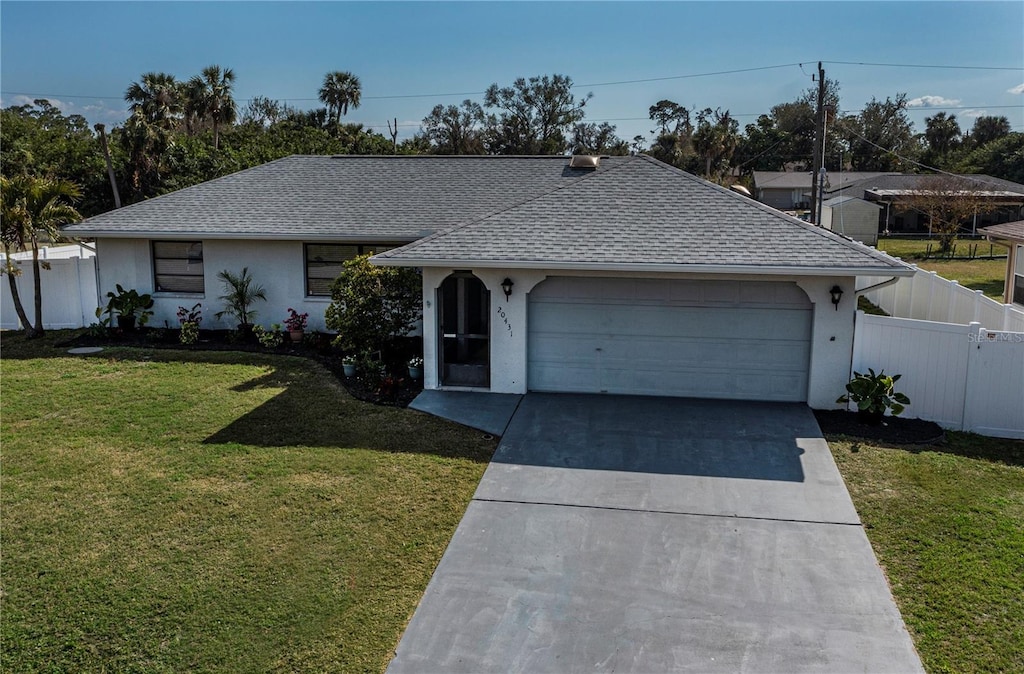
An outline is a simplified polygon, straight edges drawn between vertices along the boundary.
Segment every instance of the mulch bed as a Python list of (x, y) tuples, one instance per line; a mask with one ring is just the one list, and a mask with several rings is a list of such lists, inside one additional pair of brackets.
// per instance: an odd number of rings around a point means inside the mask
[[(285, 342), (276, 348), (267, 348), (253, 341), (239, 341), (233, 337), (234, 332), (226, 330), (201, 330), (198, 343), (183, 346), (178, 340), (179, 331), (171, 329), (145, 328), (132, 332), (112, 331), (109, 336), (98, 336), (85, 333), (55, 345), (59, 348), (69, 348), (93, 346), (106, 347), (121, 346), (192, 351), (233, 351), (306, 357), (317, 361), (333, 374), (351, 395), (360, 400), (380, 405), (406, 407), (422, 390), (422, 380), (412, 380), (401, 365), (392, 364), (391, 372), (402, 371), (401, 375), (386, 377), (381, 381), (360, 376), (345, 377), (343, 365), (343, 353), (331, 345), (332, 335), (315, 333), (300, 343), (293, 343), (286, 337)], [(410, 340), (408, 351), (419, 354), (419, 347)], [(407, 362), (404, 356), (395, 360), (399, 363)]]
[(827, 435), (841, 435), (894, 444), (934, 444), (944, 441), (944, 431), (938, 424), (926, 420), (899, 417), (885, 417), (880, 425), (870, 425), (863, 423), (857, 413), (843, 410), (833, 410), (827, 411), (815, 410), (814, 414), (823, 433)]

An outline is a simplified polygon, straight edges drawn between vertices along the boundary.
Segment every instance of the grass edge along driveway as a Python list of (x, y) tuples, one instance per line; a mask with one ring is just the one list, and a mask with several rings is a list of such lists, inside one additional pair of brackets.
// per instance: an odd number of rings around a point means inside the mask
[(1024, 672), (1024, 441), (995, 439), (968, 433), (948, 432), (946, 443), (929, 446), (890, 446), (838, 436), (827, 437), (834, 456), (925, 667), (928, 672)]
[(114, 349), (83, 359), (52, 348), (60, 332), (30, 343), (10, 332), (3, 333), (0, 502), (3, 524), (1, 665), (4, 671), (34, 672), (53, 671), (380, 671), (385, 667), (491, 456), (495, 443), (478, 432), (411, 411), (369, 405), (350, 398), (328, 372), (309, 360), (242, 353)]

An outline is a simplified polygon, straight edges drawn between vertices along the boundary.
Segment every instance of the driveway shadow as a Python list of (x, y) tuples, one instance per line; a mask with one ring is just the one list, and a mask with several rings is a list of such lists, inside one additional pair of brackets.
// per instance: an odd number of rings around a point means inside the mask
[(591, 470), (797, 482), (805, 480), (798, 439), (823, 437), (809, 409), (803, 404), (720, 401), (698, 399), (560, 394), (528, 394), (520, 406), (492, 461), (496, 463)]

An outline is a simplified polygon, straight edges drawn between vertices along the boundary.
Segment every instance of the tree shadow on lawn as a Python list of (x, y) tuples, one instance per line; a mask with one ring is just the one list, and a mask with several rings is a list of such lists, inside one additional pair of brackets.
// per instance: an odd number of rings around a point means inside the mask
[(242, 392), (263, 388), (283, 389), (281, 392), (204, 440), (203, 444), (238, 444), (265, 447), (334, 447), (340, 449), (358, 448), (397, 453), (425, 453), (450, 458), (459, 458), (481, 463), (489, 462), (497, 443), (477, 431), (428, 415), (411, 410), (376, 405), (356, 400), (331, 381), (328, 372), (313, 374), (308, 370), (276, 368), (231, 390)]

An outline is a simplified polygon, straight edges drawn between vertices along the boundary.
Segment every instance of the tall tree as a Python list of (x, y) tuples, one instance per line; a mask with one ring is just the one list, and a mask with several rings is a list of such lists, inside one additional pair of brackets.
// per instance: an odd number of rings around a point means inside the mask
[(459, 106), (452, 105), (444, 106), (440, 104), (436, 105), (422, 122), (423, 134), (430, 142), (434, 153), (441, 154), (451, 154), (455, 155), (484, 153), (483, 135), (486, 116), (482, 108), (478, 103), (467, 99)]
[(235, 73), (229, 68), (222, 69), (219, 65), (212, 65), (203, 69), (202, 74), (194, 77), (190, 81), (190, 88), (195, 92), (197, 108), (201, 117), (211, 120), (214, 137), (214, 150), (219, 149), (219, 133), (221, 125), (232, 125), (237, 119), (237, 107), (232, 94), (233, 85), (235, 80)]
[(1011, 133), (1011, 127), (1009, 119), (1004, 116), (983, 116), (976, 118), (969, 135), (973, 147), (981, 147), (993, 141), (1004, 137)]
[(692, 139), (694, 128), (689, 109), (671, 100), (663, 99), (649, 107), (649, 117), (658, 127), (651, 132), (656, 135), (649, 151), (652, 157), (681, 168), (687, 164), (686, 159), (693, 154)]
[[(52, 240), (58, 237), (58, 226), (81, 219), (81, 215), (68, 202), (79, 198), (81, 193), (77, 185), (68, 181), (22, 175), (9, 178), (0, 176), (0, 216), (2, 223), (0, 234), (7, 258), (5, 272), (8, 276), (16, 311), (28, 337), (36, 337), (44, 334), (42, 315), (41, 268), (39, 257), (39, 233), (45, 234)], [(18, 272), (10, 257), (10, 253), (31, 250), (34, 276), (34, 299), (35, 321), (34, 325), (29, 322), (18, 292), (15, 277)]]
[(710, 180), (721, 180), (730, 166), (733, 154), (739, 143), (738, 123), (727, 110), (723, 112), (719, 109), (706, 108), (697, 114), (697, 126), (693, 136), (694, 150), (703, 162), (704, 177)]
[(591, 94), (578, 101), (572, 92), (572, 79), (566, 76), (556, 74), (516, 79), (511, 86), (503, 87), (493, 84), (485, 92), (484, 107), (497, 109), (497, 114), (490, 118), (486, 147), (493, 154), (561, 154), (569, 148), (569, 135), (574, 125), (583, 120), (585, 104)]
[(615, 134), (616, 127), (604, 121), (600, 124), (582, 122), (574, 125), (570, 150), (572, 154), (609, 155), (616, 155), (620, 156), (629, 154), (629, 144)]
[(925, 162), (935, 165), (944, 165), (949, 154), (959, 147), (962, 132), (955, 116), (942, 111), (931, 117), (925, 119), (926, 124), (925, 137), (928, 148)]
[(887, 97), (886, 101), (871, 100), (858, 115), (850, 115), (842, 118), (836, 126), (837, 134), (844, 138), (849, 148), (852, 168), (857, 171), (899, 171), (906, 164), (895, 155), (911, 158), (917, 147), (914, 140), (912, 125), (906, 111), (906, 94), (900, 93), (893, 99)]
[(181, 85), (174, 76), (166, 73), (149, 72), (142, 75), (140, 82), (133, 82), (125, 92), (125, 101), (129, 103), (132, 115), (139, 116), (149, 124), (168, 131), (177, 124), (183, 111), (183, 94)]
[(361, 83), (357, 76), (347, 71), (334, 71), (326, 74), (322, 85), (319, 91), (319, 98), (327, 107), (330, 118), (336, 124), (340, 124), (340, 117), (347, 114), (349, 107), (358, 108), (361, 102)]

